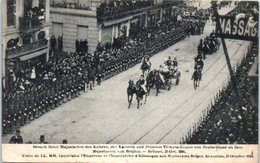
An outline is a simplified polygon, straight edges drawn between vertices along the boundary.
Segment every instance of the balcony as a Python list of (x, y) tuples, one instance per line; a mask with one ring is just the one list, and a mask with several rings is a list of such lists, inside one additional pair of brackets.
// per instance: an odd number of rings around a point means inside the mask
[(136, 3), (132, 3), (132, 1), (128, 1), (130, 2), (125, 2), (128, 4), (122, 3), (124, 4), (110, 4), (102, 3), (97, 9), (97, 17), (99, 21), (105, 21), (107, 20), (121, 18), (130, 15), (139, 13), (143, 11), (144, 11), (145, 8), (148, 8), (154, 5), (153, 1), (146, 1), (140, 2), (142, 1), (137, 1)]
[(27, 33), (34, 32), (39, 30), (43, 28), (44, 26), (44, 18), (41, 19), (37, 17), (35, 18), (30, 18), (20, 17), (19, 19), (20, 27), (20, 31), (24, 33), (24, 32)]
[(17, 46), (13, 48), (8, 49), (6, 50), (7, 58), (9, 59), (23, 56), (29, 54), (34, 53), (39, 51), (43, 53), (46, 51), (47, 53), (48, 41), (49, 40), (41, 40), (28, 44), (26, 44), (22, 46)]
[(76, 3), (70, 3), (62, 2), (58, 3), (52, 2), (51, 5), (52, 8), (65, 8), (72, 9), (87, 10), (91, 10), (91, 7), (84, 4)]
[(155, 3), (152, 1), (136, 1), (134, 4), (132, 1), (124, 2), (128, 4), (118, 4), (114, 6), (113, 5), (104, 3), (100, 5), (101, 6), (97, 8), (97, 17), (99, 21), (104, 21), (112, 19), (116, 19), (124, 17), (130, 15), (138, 14), (146, 10), (155, 9), (155, 8), (164, 7), (170, 6), (177, 5), (182, 2), (180, 1), (182, 0), (176, 0), (176, 2), (171, 0), (167, 0), (169, 1), (164, 1), (161, 3)]

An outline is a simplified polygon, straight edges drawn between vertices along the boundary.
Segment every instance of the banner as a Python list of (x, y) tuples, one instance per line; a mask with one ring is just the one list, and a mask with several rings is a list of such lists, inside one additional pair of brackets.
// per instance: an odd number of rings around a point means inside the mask
[(258, 39), (258, 21), (257, 23), (258, 18), (255, 18), (258, 16), (245, 16), (247, 15), (242, 13), (232, 17), (230, 16), (221, 16), (217, 17), (217, 22), (218, 20), (220, 24), (220, 28), (219, 30), (217, 25), (216, 28), (216, 36), (222, 38), (236, 39), (240, 40), (244, 40), (257, 41)]

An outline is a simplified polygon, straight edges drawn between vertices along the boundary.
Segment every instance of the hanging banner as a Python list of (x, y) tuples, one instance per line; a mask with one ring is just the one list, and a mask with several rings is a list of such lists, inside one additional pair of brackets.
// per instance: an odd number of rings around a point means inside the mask
[(221, 16), (217, 17), (217, 21), (221, 22), (220, 23), (220, 28), (222, 29), (218, 29), (216, 25), (216, 36), (221, 38), (225, 38), (243, 40), (247, 40), (254, 41), (258, 40), (258, 23), (257, 20), (259, 19), (253, 16), (249, 17), (242, 13), (243, 14), (239, 14), (234, 17), (228, 16)]

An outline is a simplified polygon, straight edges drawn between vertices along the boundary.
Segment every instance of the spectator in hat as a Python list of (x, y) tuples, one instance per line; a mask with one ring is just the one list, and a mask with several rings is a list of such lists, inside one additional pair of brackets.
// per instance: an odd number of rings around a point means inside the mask
[(47, 144), (49, 143), (45, 142), (45, 136), (44, 135), (40, 135), (40, 140), (39, 144)]
[(62, 142), (62, 144), (68, 144), (67, 140), (65, 138)]
[(20, 136), (20, 131), (18, 128), (15, 133), (16, 134), (12, 136), (9, 142), (11, 144), (23, 144), (23, 139), (21, 135)]

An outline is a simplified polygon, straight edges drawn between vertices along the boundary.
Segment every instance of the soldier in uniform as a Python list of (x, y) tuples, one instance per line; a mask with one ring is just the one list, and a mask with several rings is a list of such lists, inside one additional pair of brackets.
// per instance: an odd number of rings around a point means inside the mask
[(95, 85), (95, 71), (94, 70), (90, 65), (88, 69), (88, 74), (89, 76), (88, 77), (90, 85), (90, 90), (92, 90)]
[(37, 144), (47, 144), (49, 143), (45, 142), (45, 136), (44, 135), (40, 135), (40, 142)]
[(50, 109), (54, 109), (55, 107), (55, 92), (53, 87), (50, 87), (50, 94), (49, 101)]
[(102, 70), (100, 65), (98, 65), (98, 67), (96, 71), (96, 73), (97, 85), (100, 85), (102, 80)]
[(29, 107), (27, 97), (26, 100), (24, 102), (24, 124), (28, 123), (29, 121)]

